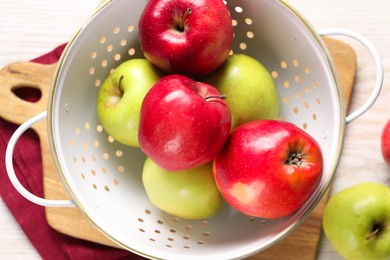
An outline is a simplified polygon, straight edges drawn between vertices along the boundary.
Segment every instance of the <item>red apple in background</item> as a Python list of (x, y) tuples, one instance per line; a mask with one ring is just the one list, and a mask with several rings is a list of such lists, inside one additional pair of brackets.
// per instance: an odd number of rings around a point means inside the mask
[(220, 66), (228, 57), (233, 41), (233, 31), (230, 13), (228, 9), (222, 0), (150, 0), (143, 11), (139, 21), (139, 36), (140, 44), (146, 58), (155, 65), (167, 73), (174, 73), (186, 75), (192, 77), (198, 77), (208, 75)]
[(175, 74), (171, 74), (162, 78), (153, 85), (146, 95), (141, 106), (139, 131), (138, 135), (139, 145), (143, 152), (151, 158), (157, 165), (166, 170), (171, 171), (183, 170), (193, 168), (212, 160), (215, 155), (219, 152), (226, 141), (230, 132), (231, 122), (231, 113), (222, 95), (213, 87), (205, 83), (195, 81), (185, 76)]
[(226, 201), (233, 207), (244, 214), (256, 217), (273, 219), (286, 216), (298, 210), (314, 191), (318, 185), (322, 174), (323, 162), (322, 155), (319, 145), (310, 135), (291, 123), (273, 120), (258, 120), (243, 124), (233, 131), (224, 147), (214, 160), (213, 165), (214, 176), (218, 187)]
[(381, 141), (381, 149), (383, 157), (388, 166), (390, 166), (390, 119), (385, 125), (382, 132)]

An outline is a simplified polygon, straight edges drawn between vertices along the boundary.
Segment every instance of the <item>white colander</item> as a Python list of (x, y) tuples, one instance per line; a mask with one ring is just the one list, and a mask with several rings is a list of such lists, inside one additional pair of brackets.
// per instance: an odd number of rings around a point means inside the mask
[[(245, 257), (263, 250), (278, 241), (300, 224), (320, 200), (330, 184), (339, 160), (343, 144), (345, 124), (362, 115), (375, 101), (382, 87), (383, 71), (379, 57), (372, 45), (362, 36), (347, 30), (331, 31), (327, 33), (347, 35), (363, 43), (370, 51), (377, 67), (376, 85), (370, 99), (359, 109), (346, 118), (343, 93), (330, 56), (319, 35), (299, 13), (285, 1), (253, 0), (226, 0), (232, 16), (235, 34), (233, 52), (247, 54), (261, 61), (271, 73), (276, 83), (280, 100), (280, 119), (293, 122), (313, 136), (320, 144), (324, 157), (324, 171), (319, 187), (301, 209), (289, 216), (276, 220), (268, 220), (248, 217), (227, 206), (213, 218), (201, 220), (185, 220), (164, 213), (154, 207), (146, 196), (141, 179), (141, 173), (145, 156), (140, 150), (122, 145), (106, 134), (99, 122), (96, 113), (96, 98), (99, 87), (112, 69), (125, 60), (143, 56), (139, 46), (137, 26), (139, 17), (147, 0), (115, 0), (107, 3), (97, 10), (80, 29), (69, 43), (62, 56), (55, 75), (49, 98), (48, 110), (26, 122), (15, 132), (9, 143), (6, 154), (7, 170), (12, 183), (21, 194), (33, 202), (47, 207), (67, 207), (75, 205), (96, 228), (124, 248), (149, 258), (176, 259), (228, 259)], [(35, 196), (22, 187), (15, 176), (12, 164), (14, 146), (21, 134), (32, 125), (47, 117), (49, 139), (52, 149), (52, 155), (63, 184), (71, 197), (71, 201), (46, 200)]]

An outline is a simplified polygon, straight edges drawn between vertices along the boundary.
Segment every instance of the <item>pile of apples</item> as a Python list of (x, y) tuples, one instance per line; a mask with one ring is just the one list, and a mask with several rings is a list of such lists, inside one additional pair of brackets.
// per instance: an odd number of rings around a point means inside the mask
[(232, 20), (228, 9), (222, 0), (150, 0), (143, 11), (139, 21), (139, 41), (145, 58), (128, 60), (119, 65), (103, 83), (99, 90), (97, 102), (97, 113), (103, 127), (107, 133), (123, 144), (138, 147), (147, 155), (142, 174), (143, 183), (147, 196), (156, 207), (170, 214), (187, 219), (206, 219), (218, 213), (225, 202), (246, 215), (263, 218), (280, 218), (297, 211), (316, 189), (320, 181), (323, 167), (323, 157), (318, 143), (307, 133), (292, 123), (278, 120), (279, 106), (277, 90), (273, 79), (265, 67), (257, 60), (247, 55), (230, 53), (234, 39)]

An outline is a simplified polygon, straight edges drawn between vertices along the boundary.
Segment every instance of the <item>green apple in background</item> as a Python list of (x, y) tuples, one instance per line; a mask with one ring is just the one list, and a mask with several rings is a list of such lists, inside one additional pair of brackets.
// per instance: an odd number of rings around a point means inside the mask
[(325, 208), (323, 219), (323, 229), (328, 239), (338, 253), (347, 259), (352, 259), (356, 260), (363, 259), (390, 259), (390, 188), (382, 184), (373, 182), (365, 182), (353, 186), (337, 193), (329, 200)]
[(104, 81), (100, 87), (97, 97), (97, 111), (98, 117), (103, 127), (107, 133), (119, 142), (123, 144), (138, 147), (138, 138), (139, 116), (143, 99), (147, 92), (157, 80), (163, 76), (162, 72), (145, 59), (131, 59), (120, 64)]
[(175, 171), (173, 172), (164, 170), (159, 167), (148, 157), (145, 162), (142, 175), (143, 185), (150, 200), (156, 207), (165, 212), (174, 216), (186, 219), (205, 219), (211, 217), (220, 211), (224, 202), (214, 180), (211, 161), (203, 165), (189, 170)]
[(268, 70), (257, 60), (244, 54), (236, 54), (231, 56), (220, 68), (209, 76), (202, 80), (217, 88), (221, 94), (226, 95), (226, 101), (232, 113), (232, 129), (244, 123), (255, 120), (276, 119), (279, 115), (279, 100), (277, 91), (274, 80)]

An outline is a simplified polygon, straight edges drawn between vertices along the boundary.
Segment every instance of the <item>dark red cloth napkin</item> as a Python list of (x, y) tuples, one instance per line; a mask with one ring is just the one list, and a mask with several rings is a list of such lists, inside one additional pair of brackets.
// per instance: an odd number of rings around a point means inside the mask
[[(54, 259), (58, 260), (67, 259), (145, 259), (139, 256), (123, 250), (101, 245), (64, 235), (51, 228), (47, 223), (45, 216), (44, 207), (36, 205), (22, 197), (15, 189), (10, 182), (7, 175), (4, 161), (7, 143), (17, 127), (17, 126), (0, 118), (0, 162), (0, 194), (3, 200), (18, 223), (38, 252), (43, 259)], [(35, 195), (43, 197), (43, 181), (41, 155), (38, 135), (33, 130), (28, 130), (19, 140), (16, 146), (14, 154), (14, 163), (15, 171), (19, 179), (23, 186)], [(37, 58), (31, 61), (38, 63), (49, 64), (57, 62), (65, 46), (65, 44), (58, 47), (49, 53)], [(26, 87), (24, 93), (18, 93), (19, 97), (32, 102), (38, 97)]]

